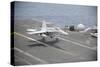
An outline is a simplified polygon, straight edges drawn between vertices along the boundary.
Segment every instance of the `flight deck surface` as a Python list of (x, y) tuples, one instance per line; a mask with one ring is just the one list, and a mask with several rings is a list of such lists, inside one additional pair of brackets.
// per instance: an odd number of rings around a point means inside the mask
[(70, 34), (66, 36), (64, 35), (60, 35), (56, 38), (58, 38), (58, 40), (46, 38), (46, 41), (43, 40), (40, 36), (34, 35), (30, 35), (26, 33), (26, 29), (31, 28), (36, 28), (40, 27), (41, 23), (39, 21), (39, 23), (35, 21), (27, 21), (19, 20), (15, 20), (14, 29), (14, 48), (12, 48), (12, 50), (14, 49), (15, 65), (23, 65), (44, 64), (61, 63), (72, 62), (76, 62), (89, 61), (93, 61), (97, 60), (97, 38), (77, 32), (68, 31), (66, 31)]

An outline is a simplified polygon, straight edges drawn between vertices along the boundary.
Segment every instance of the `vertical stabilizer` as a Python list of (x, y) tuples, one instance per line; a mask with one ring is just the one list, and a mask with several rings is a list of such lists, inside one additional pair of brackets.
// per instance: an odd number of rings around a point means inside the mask
[(46, 28), (46, 23), (43, 19), (41, 31), (46, 31), (47, 27)]

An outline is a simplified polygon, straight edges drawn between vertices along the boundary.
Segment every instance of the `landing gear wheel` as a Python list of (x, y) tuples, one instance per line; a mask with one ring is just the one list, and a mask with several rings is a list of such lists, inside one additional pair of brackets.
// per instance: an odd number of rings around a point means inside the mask
[(43, 36), (42, 40), (45, 41), (45, 38)]
[(57, 39), (56, 37), (56, 41), (59, 41), (58, 37)]
[(50, 36), (50, 38), (53, 38), (53, 36)]

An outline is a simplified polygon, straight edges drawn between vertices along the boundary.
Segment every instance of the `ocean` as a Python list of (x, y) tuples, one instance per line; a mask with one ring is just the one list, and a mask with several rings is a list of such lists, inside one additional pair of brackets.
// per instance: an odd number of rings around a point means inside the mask
[(92, 27), (97, 25), (97, 6), (87, 6), (89, 5), (85, 6), (81, 5), (77, 5), (63, 4), (65, 5), (61, 4), (54, 4), (46, 3), (30, 2), (15, 2), (14, 11), (15, 9), (14, 15), (14, 19), (23, 20), (27, 20), (25, 19), (30, 20), (35, 20), (33, 19), (41, 21), (45, 20), (47, 22), (55, 23), (57, 25), (61, 27), (67, 25), (67, 26), (74, 25), (83, 24), (87, 27)]

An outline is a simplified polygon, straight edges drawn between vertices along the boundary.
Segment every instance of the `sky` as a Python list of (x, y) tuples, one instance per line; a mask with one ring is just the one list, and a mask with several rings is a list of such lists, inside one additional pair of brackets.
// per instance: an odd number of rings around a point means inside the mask
[(46, 3), (30, 2), (15, 2), (15, 7), (14, 5), (15, 12), (14, 12), (15, 14), (14, 15), (16, 19), (35, 19), (44, 20), (56, 23), (58, 25), (64, 26), (65, 25), (75, 25), (80, 24), (80, 23), (85, 25), (88, 26), (92, 26), (96, 25), (97, 21), (97, 7), (95, 6), (87, 6), (89, 5), (85, 6), (79, 5), (63, 4), (54, 4)]

